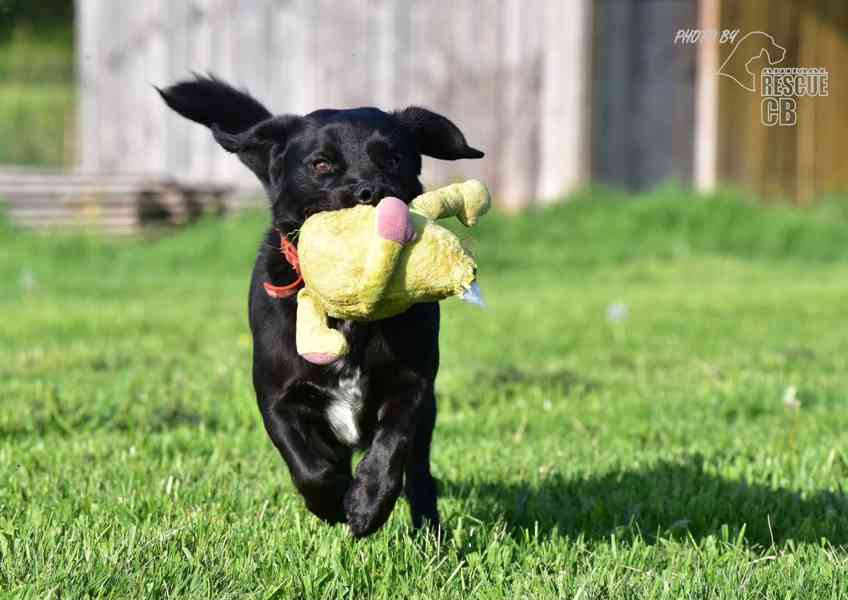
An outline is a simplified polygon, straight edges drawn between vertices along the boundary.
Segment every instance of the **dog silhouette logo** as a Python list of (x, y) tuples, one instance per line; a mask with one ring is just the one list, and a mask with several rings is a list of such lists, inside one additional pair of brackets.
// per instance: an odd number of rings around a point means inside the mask
[(776, 43), (772, 35), (759, 31), (753, 31), (742, 37), (735, 45), (718, 70), (718, 75), (730, 78), (743, 88), (751, 92), (755, 92), (757, 88), (757, 74), (750, 69), (750, 64), (765, 56), (768, 64), (773, 66), (783, 61), (786, 54), (786, 48)]

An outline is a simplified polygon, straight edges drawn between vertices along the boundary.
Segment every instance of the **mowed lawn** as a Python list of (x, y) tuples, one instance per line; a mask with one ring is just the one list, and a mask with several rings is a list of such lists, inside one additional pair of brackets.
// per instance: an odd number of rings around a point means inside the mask
[(207, 222), (154, 239), (108, 240), (0, 231), (0, 596), (40, 598), (507, 598), (829, 598), (848, 597), (848, 205), (836, 203), (805, 212), (787, 208), (760, 208), (726, 195), (701, 199), (670, 188), (641, 198), (594, 190), (565, 205), (513, 219), (492, 215), (475, 230), (461, 232), (478, 256), (487, 311), (452, 300), (443, 303), (442, 366), (437, 385), (440, 407), (432, 464), (441, 485), (441, 513), (452, 535), (444, 545), (411, 533), (403, 500), (384, 529), (364, 541), (352, 541), (343, 526), (327, 527), (308, 514), (262, 427), (250, 382), (251, 348), (246, 316), (248, 274), (265, 219), (264, 214)]

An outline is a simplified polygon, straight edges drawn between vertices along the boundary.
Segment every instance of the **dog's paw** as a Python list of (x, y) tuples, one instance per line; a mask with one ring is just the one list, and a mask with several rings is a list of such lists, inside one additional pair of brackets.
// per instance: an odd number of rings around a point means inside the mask
[(379, 525), (374, 526), (374, 511), (368, 499), (363, 485), (359, 480), (355, 480), (345, 496), (344, 501), (344, 508), (346, 519), (351, 535), (358, 538), (366, 536), (376, 530)]
[(385, 487), (378, 484), (376, 489), (368, 489), (369, 484), (362, 479), (356, 478), (345, 495), (344, 504), (346, 519), (351, 535), (357, 538), (368, 536), (378, 530), (387, 520), (393, 508), (400, 490), (400, 485), (393, 485)]

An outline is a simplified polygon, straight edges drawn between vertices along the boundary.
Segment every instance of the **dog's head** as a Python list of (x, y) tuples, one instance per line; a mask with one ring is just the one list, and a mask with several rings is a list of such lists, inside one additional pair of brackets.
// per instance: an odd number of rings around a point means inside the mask
[(412, 107), (390, 113), (371, 107), (342, 110), (324, 109), (302, 116), (287, 115), (275, 116), (249, 95), (213, 78), (199, 77), (195, 80), (180, 83), (159, 91), (167, 104), (180, 115), (211, 128), (216, 140), (224, 149), (237, 155), (259, 178), (271, 201), (275, 227), (289, 230), (297, 227), (312, 213), (349, 207), (359, 204), (375, 204), (384, 196), (396, 196), (408, 202), (423, 191), (419, 179), (422, 155), (448, 160), (483, 157), (483, 153), (469, 146), (462, 132), (447, 118), (422, 108)]

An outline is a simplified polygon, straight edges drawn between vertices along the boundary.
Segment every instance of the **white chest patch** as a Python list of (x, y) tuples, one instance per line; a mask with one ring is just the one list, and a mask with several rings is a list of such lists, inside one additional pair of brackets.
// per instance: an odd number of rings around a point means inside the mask
[(363, 396), (361, 376), (359, 369), (355, 369), (342, 374), (339, 378), (337, 387), (326, 391), (328, 391), (332, 399), (326, 409), (325, 414), (331, 428), (339, 441), (351, 446), (356, 445), (360, 437), (360, 432), (358, 423), (363, 404)]

